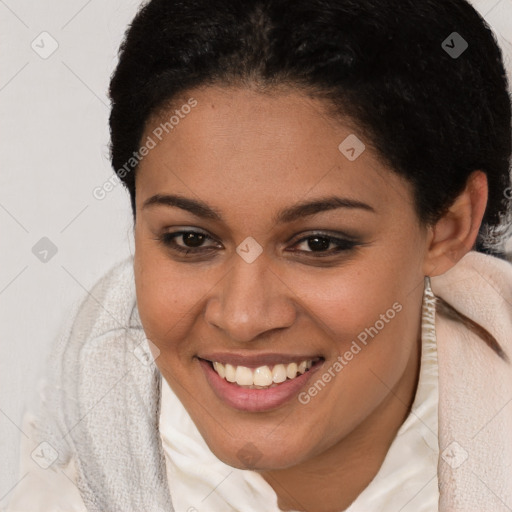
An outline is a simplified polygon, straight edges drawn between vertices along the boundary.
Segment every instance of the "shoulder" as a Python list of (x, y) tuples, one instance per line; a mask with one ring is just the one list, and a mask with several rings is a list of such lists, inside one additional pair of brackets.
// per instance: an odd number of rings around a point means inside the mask
[(67, 352), (71, 353), (75, 350), (82, 350), (88, 341), (99, 338), (113, 331), (123, 330), (132, 325), (138, 325), (134, 311), (136, 304), (136, 295), (133, 268), (133, 257), (130, 256), (114, 265), (100, 277), (89, 291), (88, 290), (80, 303), (76, 305), (53, 348), (51, 359), (57, 360)]
[[(65, 468), (73, 459), (79, 462), (78, 470), (82, 476), (80, 492), (90, 500), (95, 500), (96, 492), (109, 493), (101, 472), (133, 471), (133, 454), (125, 447), (135, 442), (142, 431), (152, 434), (155, 417), (158, 413), (160, 375), (155, 365), (138, 315), (132, 256), (116, 264), (97, 281), (80, 304), (51, 351), (42, 398), (34, 418), (34, 439), (36, 443), (45, 443), (52, 448), (56, 458), (53, 463), (56, 468)], [(128, 428), (129, 418), (140, 414), (135, 433)]]
[[(124, 347), (127, 334), (140, 330), (136, 305), (135, 285), (133, 275), (133, 257), (131, 256), (117, 263), (100, 277), (79, 303), (75, 304), (70, 315), (56, 337), (48, 354), (37, 402), (35, 407), (34, 436), (39, 442), (47, 442), (54, 447), (59, 456), (56, 462), (60, 464), (67, 464), (74, 451), (72, 444), (72, 436), (68, 435), (79, 421), (89, 400), (95, 399), (94, 389), (101, 391), (101, 387), (82, 389), (89, 382), (85, 377), (98, 371), (100, 366), (116, 365), (115, 357), (124, 357), (115, 353), (116, 348)], [(99, 345), (103, 350), (102, 358), (98, 357), (96, 349)], [(107, 385), (110, 381), (106, 377), (101, 381)], [(113, 376), (117, 373), (112, 370), (107, 376)]]
[(436, 296), (440, 296), (457, 310), (476, 322), (495, 336), (507, 354), (512, 354), (512, 341), (509, 336), (512, 331), (512, 263), (491, 255), (470, 251), (453, 267), (443, 275), (432, 277), (431, 282), (432, 290)]
[(84, 296), (80, 302), (76, 304), (68, 319), (56, 338), (49, 355), (48, 372), (63, 381), (67, 374), (74, 380), (80, 359), (98, 339), (103, 339), (110, 334), (125, 333), (131, 326), (139, 328), (138, 315), (133, 314), (136, 309), (136, 297), (133, 267), (133, 257), (130, 256), (114, 265), (104, 273)]
[(103, 335), (110, 330), (128, 325), (131, 319), (136, 300), (135, 286), (133, 268), (133, 256), (129, 256), (113, 266), (98, 280), (84, 298), (77, 311), (73, 321), (76, 327), (80, 327), (81, 332), (91, 338)]
[(35, 425), (35, 417), (28, 411), (24, 416), (22, 428), (24, 434), (21, 438), (20, 453), (20, 467), (18, 472), (20, 479), (10, 494), (6, 512), (20, 512), (24, 511), (39, 512), (62, 510), (69, 512), (88, 512), (77, 487), (76, 468), (76, 462), (74, 458), (70, 458), (68, 462), (60, 465), (54, 464), (57, 454), (52, 446), (47, 443), (38, 444), (33, 441)]
[(458, 298), (463, 302), (468, 302), (471, 296), (476, 293), (484, 298), (486, 303), (504, 304), (511, 307), (512, 291), (512, 263), (494, 256), (474, 251), (470, 251), (446, 273), (431, 278), (433, 292), (445, 293)]

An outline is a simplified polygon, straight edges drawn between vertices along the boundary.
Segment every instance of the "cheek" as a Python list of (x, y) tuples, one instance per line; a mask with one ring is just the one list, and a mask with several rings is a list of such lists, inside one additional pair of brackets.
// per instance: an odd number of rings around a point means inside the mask
[[(333, 271), (332, 276), (316, 277), (312, 275), (295, 276), (294, 282), (297, 295), (303, 297), (309, 317), (322, 332), (331, 352), (331, 364), (326, 366), (325, 374), (331, 367), (331, 373), (336, 375), (328, 385), (330, 400), (344, 407), (325, 408), (334, 416), (345, 415), (347, 410), (363, 414), (382, 398), (397, 382), (406, 367), (419, 336), (421, 321), (421, 300), (423, 292), (423, 277), (420, 270), (420, 264), (409, 254), (395, 255), (390, 258), (383, 257), (383, 252), (377, 251), (377, 257), (368, 257), (363, 264), (355, 263)], [(357, 424), (357, 413), (351, 419)], [(365, 404), (360, 403), (362, 398), (369, 401)]]
[[(315, 449), (319, 452), (327, 448), (361, 424), (395, 389), (406, 370), (419, 335), (421, 312), (418, 306), (422, 297), (417, 291), (406, 299), (396, 300), (400, 295), (397, 285), (385, 287), (383, 282), (372, 279), (360, 281), (355, 279), (333, 284), (332, 300), (318, 299), (310, 308), (316, 308), (317, 323), (328, 336), (327, 340), (332, 356), (321, 371), (309, 385), (300, 398), (302, 404), (307, 403), (303, 411), (313, 415), (317, 425), (329, 425), (320, 438)], [(355, 285), (357, 281), (367, 284), (365, 292)], [(411, 292), (407, 286), (403, 290)], [(379, 291), (380, 287), (387, 292)]]
[[(191, 329), (191, 323), (197, 313), (195, 308), (200, 307), (200, 299), (205, 290), (201, 289), (197, 270), (188, 265), (170, 262), (169, 257), (159, 248), (143, 242), (138, 243), (136, 238), (136, 249), (134, 260), (135, 281), (138, 307), (142, 323), (147, 336), (161, 351), (174, 350), (178, 349), (172, 341), (180, 339)], [(204, 287), (204, 278), (202, 282)]]
[(313, 322), (328, 335), (330, 342), (341, 351), (346, 350), (351, 341), (358, 338), (363, 342), (372, 339), (369, 331), (388, 335), (392, 338), (408, 327), (406, 305), (412, 302), (416, 304), (417, 295), (423, 289), (423, 277), (419, 270), (421, 266), (406, 254), (402, 259), (398, 257), (385, 258), (380, 251), (369, 251), (366, 257), (329, 270), (319, 268), (314, 271), (298, 272), (292, 270), (287, 274), (283, 273), (282, 278), (287, 284), (307, 318), (307, 322)]

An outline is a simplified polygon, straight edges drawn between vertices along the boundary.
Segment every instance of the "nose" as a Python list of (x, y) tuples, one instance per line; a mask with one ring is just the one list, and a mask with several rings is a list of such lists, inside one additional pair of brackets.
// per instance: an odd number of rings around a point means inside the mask
[(247, 342), (259, 340), (271, 331), (290, 327), (295, 322), (296, 312), (293, 299), (294, 293), (290, 288), (270, 266), (264, 255), (260, 255), (254, 262), (248, 263), (238, 256), (234, 256), (234, 264), (228, 272), (212, 290), (212, 295), (206, 302), (205, 318), (208, 323), (223, 331), (227, 338), (239, 342)]

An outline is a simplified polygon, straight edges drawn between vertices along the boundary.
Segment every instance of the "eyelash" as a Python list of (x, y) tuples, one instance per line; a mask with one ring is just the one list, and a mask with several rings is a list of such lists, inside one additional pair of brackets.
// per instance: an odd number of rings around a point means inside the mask
[[(313, 254), (315, 258), (327, 257), (352, 250), (357, 246), (362, 244), (346, 239), (334, 237), (323, 233), (317, 232), (309, 235), (298, 240), (294, 245), (297, 245), (310, 239), (317, 238), (329, 240), (329, 245), (333, 243), (338, 246), (335, 250), (323, 251), (291, 251), (300, 253)], [(206, 233), (190, 230), (167, 233), (163, 234), (155, 239), (161, 242), (164, 246), (185, 256), (190, 254), (195, 255), (210, 252), (215, 247), (199, 248), (185, 248), (176, 244), (174, 240), (179, 237), (191, 233), (204, 236), (203, 241), (210, 240), (216, 241)]]

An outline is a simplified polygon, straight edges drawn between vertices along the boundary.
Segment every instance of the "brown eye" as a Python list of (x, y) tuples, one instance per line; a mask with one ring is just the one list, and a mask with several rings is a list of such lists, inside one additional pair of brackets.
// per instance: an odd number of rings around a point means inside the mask
[[(308, 250), (304, 250), (292, 251), (295, 252), (301, 252), (314, 254), (316, 253), (319, 257), (328, 256), (339, 253), (343, 251), (349, 251), (358, 245), (355, 241), (331, 236), (324, 234), (312, 234), (311, 236), (304, 237), (295, 244), (295, 246), (305, 243)], [(333, 245), (335, 249), (328, 250)]]
[[(195, 231), (177, 231), (179, 232), (168, 233), (164, 233), (159, 239), (165, 246), (177, 251), (185, 253), (197, 253), (211, 250), (213, 246), (203, 247), (203, 243), (207, 240), (214, 240), (210, 236), (204, 233)], [(181, 238), (183, 245), (176, 242)]]
[(199, 247), (203, 243), (207, 236), (201, 233), (192, 232), (188, 232), (182, 235), (181, 234), (184, 244), (190, 247)]

